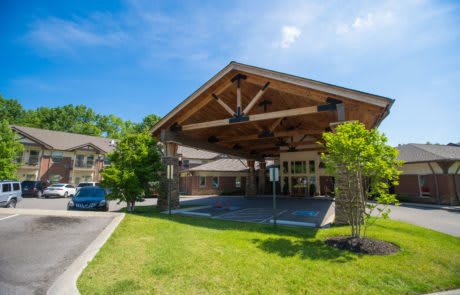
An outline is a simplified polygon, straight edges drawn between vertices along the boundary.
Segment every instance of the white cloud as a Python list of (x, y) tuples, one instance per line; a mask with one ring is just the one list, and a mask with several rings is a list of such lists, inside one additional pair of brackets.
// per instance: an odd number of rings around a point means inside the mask
[(294, 26), (283, 26), (282, 31), (281, 29), (282, 35), (282, 36), (280, 44), (279, 44), (281, 48), (288, 48), (294, 43), (295, 43), (300, 36), (301, 35), (301, 31), (298, 27)]
[(372, 13), (367, 14), (367, 17), (361, 18), (363, 17), (356, 17), (352, 25), (353, 28), (358, 29), (366, 29), (372, 27), (374, 24), (374, 18)]
[[(65, 50), (74, 51), (74, 49), (84, 46), (116, 46), (123, 42), (126, 38), (126, 34), (115, 28), (101, 28), (101, 22), (97, 22), (91, 19), (85, 20), (78, 19), (76, 20), (64, 20), (53, 17), (47, 19), (38, 21), (33, 24), (32, 28), (26, 37), (30, 41), (36, 44), (39, 44), (48, 49), (53, 50)], [(109, 23), (105, 21), (102, 23), (106, 24)], [(99, 14), (97, 17), (102, 18)]]

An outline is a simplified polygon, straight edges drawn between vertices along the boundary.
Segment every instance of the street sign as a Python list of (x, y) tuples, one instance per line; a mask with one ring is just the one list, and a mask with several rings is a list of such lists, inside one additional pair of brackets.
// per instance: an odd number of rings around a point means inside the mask
[(278, 182), (279, 180), (279, 168), (277, 167), (272, 167), (268, 170), (270, 170), (270, 174), (269, 172), (270, 177), (270, 181), (273, 182)]

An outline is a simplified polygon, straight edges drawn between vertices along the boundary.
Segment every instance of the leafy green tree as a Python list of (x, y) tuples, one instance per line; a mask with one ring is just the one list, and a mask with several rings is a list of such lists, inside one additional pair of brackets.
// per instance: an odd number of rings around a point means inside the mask
[(18, 154), (23, 151), (23, 146), (18, 140), (15, 134), (10, 127), (8, 121), (2, 119), (0, 122), (0, 179), (17, 179), (16, 173), (19, 163), (16, 163), (15, 160)]
[(145, 133), (129, 134), (123, 137), (109, 157), (111, 161), (111, 165), (104, 169), (102, 173), (103, 178), (102, 185), (112, 190), (109, 196), (109, 198), (127, 202), (128, 208), (128, 212), (132, 212), (135, 206), (135, 202), (141, 197), (149, 194), (151, 189), (152, 184), (159, 181), (162, 167), (161, 160), (161, 152), (155, 139)]
[[(376, 221), (370, 217), (375, 215), (387, 218), (390, 211), (388, 204), (398, 203), (395, 195), (389, 193), (389, 186), (397, 184), (400, 172), (397, 168), (402, 165), (402, 161), (397, 160), (398, 150), (388, 145), (386, 136), (375, 129), (369, 130), (360, 122), (347, 122), (336, 127), (335, 132), (328, 132), (323, 134), (325, 141), (326, 153), (322, 153), (322, 158), (325, 163), (327, 171), (336, 178), (336, 198), (344, 198), (347, 205), (347, 217), (350, 224), (352, 237), (359, 239), (366, 234), (367, 227)], [(372, 198), (375, 202), (367, 202)]]
[(161, 120), (161, 117), (154, 114), (148, 114), (143, 120), (140, 125), (142, 131), (148, 132), (153, 126)]
[(7, 120), (9, 123), (14, 124), (20, 124), (24, 117), (25, 113), (25, 112), (22, 106), (17, 100), (13, 99), (7, 99), (3, 98), (0, 94), (0, 118), (3, 120)]

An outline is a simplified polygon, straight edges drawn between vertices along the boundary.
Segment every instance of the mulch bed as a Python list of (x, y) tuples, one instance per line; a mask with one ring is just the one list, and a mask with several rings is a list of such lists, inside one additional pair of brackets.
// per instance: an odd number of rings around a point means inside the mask
[(401, 249), (399, 247), (389, 242), (374, 239), (370, 238), (362, 238), (360, 239), (352, 238), (349, 236), (338, 236), (327, 239), (325, 242), (327, 245), (335, 247), (342, 250), (347, 250), (353, 252), (362, 254), (375, 255), (387, 255), (395, 253)]

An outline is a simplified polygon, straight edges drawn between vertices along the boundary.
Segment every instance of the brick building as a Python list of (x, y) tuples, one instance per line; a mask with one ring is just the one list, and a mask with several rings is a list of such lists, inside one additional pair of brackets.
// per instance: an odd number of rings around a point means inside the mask
[(397, 147), (400, 153), (398, 158), (406, 163), (402, 167), (402, 175), (400, 176), (399, 185), (395, 187), (395, 191), (401, 200), (425, 203), (431, 203), (453, 205), (460, 204), (460, 147), (454, 144), (446, 145), (422, 144), (406, 144)]
[(24, 151), (18, 155), (16, 161), (22, 164), (17, 171), (17, 178), (20, 180), (40, 180), (52, 183), (58, 182), (71, 183), (76, 185), (81, 182), (92, 181), (100, 181), (102, 177), (100, 173), (104, 166), (109, 165), (108, 159), (105, 155), (113, 150), (116, 144), (116, 140), (100, 137), (56, 131), (14, 125), (10, 127), (17, 133), (19, 140), (24, 146)]

